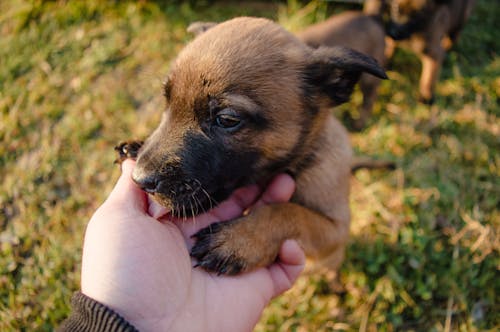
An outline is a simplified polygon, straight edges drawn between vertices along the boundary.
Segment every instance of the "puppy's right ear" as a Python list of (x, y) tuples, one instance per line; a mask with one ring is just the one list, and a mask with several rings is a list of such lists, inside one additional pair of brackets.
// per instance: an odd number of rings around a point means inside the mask
[(213, 27), (217, 25), (219, 23), (213, 22), (201, 22), (197, 21), (190, 24), (187, 29), (187, 32), (191, 33), (196, 36), (197, 36), (203, 33)]
[(349, 98), (362, 73), (366, 72), (379, 78), (386, 79), (387, 77), (384, 71), (373, 58), (348, 48), (339, 46), (335, 47), (321, 47), (312, 51), (312, 56), (309, 61), (305, 72), (306, 83), (314, 88), (321, 94), (327, 95), (332, 102), (334, 106), (346, 102)]

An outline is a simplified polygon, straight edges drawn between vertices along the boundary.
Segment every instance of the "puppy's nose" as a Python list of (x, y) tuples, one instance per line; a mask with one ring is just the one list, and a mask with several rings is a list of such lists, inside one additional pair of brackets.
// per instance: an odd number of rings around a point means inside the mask
[(153, 174), (145, 174), (140, 172), (136, 172), (135, 168), (132, 177), (133, 181), (143, 190), (148, 193), (155, 193), (157, 190), (158, 185), (160, 181), (159, 177), (158, 177)]

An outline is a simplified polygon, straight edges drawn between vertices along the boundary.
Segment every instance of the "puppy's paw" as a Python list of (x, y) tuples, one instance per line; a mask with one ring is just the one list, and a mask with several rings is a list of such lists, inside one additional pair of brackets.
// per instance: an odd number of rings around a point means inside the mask
[(196, 266), (200, 266), (206, 270), (212, 272), (219, 274), (234, 275), (252, 270), (261, 267), (269, 265), (275, 260), (278, 254), (280, 243), (275, 243), (265, 244), (259, 235), (248, 231), (243, 218), (235, 221), (215, 223), (197, 232), (193, 237), (197, 240), (191, 251), (191, 256), (197, 260)]
[(235, 275), (245, 270), (247, 267), (244, 257), (240, 257), (231, 247), (229, 234), (230, 232), (228, 225), (224, 225), (223, 223), (215, 223), (199, 231), (192, 236), (197, 240), (191, 251), (191, 256), (197, 260), (196, 266), (200, 266), (208, 271), (215, 272), (220, 275), (221, 274)]
[(142, 146), (143, 145), (143, 141), (128, 141), (118, 144), (120, 145), (115, 146), (114, 150), (118, 153), (118, 157), (115, 161), (115, 163), (121, 164), (124, 160), (129, 159), (136, 159), (139, 150)]

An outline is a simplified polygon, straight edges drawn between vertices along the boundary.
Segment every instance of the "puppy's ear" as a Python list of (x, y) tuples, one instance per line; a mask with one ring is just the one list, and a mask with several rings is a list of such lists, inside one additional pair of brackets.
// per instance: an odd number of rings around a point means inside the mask
[(384, 71), (373, 58), (348, 48), (337, 46), (339, 47), (321, 47), (313, 51), (311, 59), (310, 59), (305, 73), (307, 83), (318, 89), (320, 93), (325, 94), (330, 98), (334, 105), (342, 104), (348, 100), (352, 92), (363, 71), (380, 78), (386, 79), (387, 77)]
[(213, 22), (202, 22), (198, 21), (190, 24), (187, 29), (187, 32), (191, 33), (196, 36), (197, 36), (217, 25), (219, 23)]

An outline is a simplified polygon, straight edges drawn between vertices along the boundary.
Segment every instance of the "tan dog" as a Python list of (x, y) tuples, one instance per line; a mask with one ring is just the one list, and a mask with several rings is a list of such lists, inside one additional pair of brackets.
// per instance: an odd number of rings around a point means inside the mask
[(196, 38), (184, 48), (171, 67), (165, 87), (167, 108), (159, 126), (143, 145), (123, 144), (118, 148), (123, 157), (134, 157), (139, 147), (133, 179), (161, 204), (171, 209), (175, 215), (191, 215), (209, 209), (212, 203), (226, 199), (236, 188), (253, 183), (265, 183), (278, 173), (289, 172), (296, 177), (296, 191), (291, 202), (261, 206), (252, 210), (246, 215), (228, 222), (214, 224), (198, 232), (191, 254), (202, 268), (222, 274), (236, 274), (271, 264), (276, 258), (283, 240), (296, 238), (310, 258), (324, 260), (333, 270), (340, 264), (349, 233), (349, 185), (352, 154), (346, 129), (330, 115), (329, 107), (346, 102), (361, 74), (365, 71), (384, 79), (385, 73), (372, 58), (343, 47), (313, 49), (268, 19), (243, 17), (221, 23)]
[(476, 0), (366, 0), (364, 9), (365, 13), (383, 16), (385, 22), (387, 33), (390, 37), (387, 43), (387, 57), (391, 56), (396, 45), (409, 48), (419, 55), (422, 64), (422, 69), (419, 86), (420, 100), (425, 103), (432, 104), (434, 97), (434, 90), (446, 52), (458, 38), (460, 32), (471, 13)]

